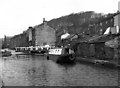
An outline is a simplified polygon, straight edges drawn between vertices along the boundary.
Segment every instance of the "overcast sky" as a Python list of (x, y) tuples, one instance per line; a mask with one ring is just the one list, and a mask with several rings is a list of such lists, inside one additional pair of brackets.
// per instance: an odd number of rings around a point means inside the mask
[(77, 13), (83, 11), (94, 11), (100, 13), (113, 13), (117, 12), (118, 8), (118, 4), (119, 0), (0, 0), (0, 38), (4, 37), (4, 35), (10, 36), (14, 36), (14, 35), (22, 33), (25, 29), (26, 31), (29, 26), (34, 26), (42, 23), (44, 17), (47, 21), (48, 21), (54, 18), (57, 18), (62, 16), (67, 15), (71, 13)]

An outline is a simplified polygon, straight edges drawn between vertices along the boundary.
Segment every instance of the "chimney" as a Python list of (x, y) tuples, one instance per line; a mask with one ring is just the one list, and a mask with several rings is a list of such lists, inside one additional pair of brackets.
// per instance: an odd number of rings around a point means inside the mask
[(32, 29), (32, 26), (29, 26), (28, 29)]
[(104, 34), (103, 33), (103, 29), (100, 29), (100, 35)]
[(43, 23), (45, 27), (47, 24), (47, 20), (46, 22), (45, 18), (43, 18)]
[(43, 24), (45, 22), (45, 18), (43, 18)]

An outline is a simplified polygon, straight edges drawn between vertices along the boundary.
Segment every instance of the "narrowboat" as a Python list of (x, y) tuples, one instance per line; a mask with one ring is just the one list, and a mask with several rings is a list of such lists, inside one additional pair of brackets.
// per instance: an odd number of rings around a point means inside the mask
[(69, 48), (65, 48), (63, 47), (61, 48), (57, 48), (49, 49), (49, 51), (47, 55), (47, 59), (50, 60), (52, 60), (58, 63), (70, 63), (75, 61), (75, 55), (74, 51)]

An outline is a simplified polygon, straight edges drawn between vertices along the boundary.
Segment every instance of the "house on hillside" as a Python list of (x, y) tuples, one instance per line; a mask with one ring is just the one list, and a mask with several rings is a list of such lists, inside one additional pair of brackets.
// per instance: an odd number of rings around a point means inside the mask
[[(120, 28), (120, 19), (118, 19), (120, 16), (120, 12), (116, 12), (118, 13), (108, 14), (107, 15), (100, 17), (102, 18), (98, 18), (100, 19), (94, 23), (90, 24), (89, 25), (88, 30), (85, 32), (90, 35), (92, 35), (90, 34), (96, 35), (94, 34), (101, 35), (105, 32), (107, 28), (111, 28), (111, 30), (119, 27), (116, 26), (119, 26)], [(117, 28), (117, 30), (118, 30), (118, 29)]]

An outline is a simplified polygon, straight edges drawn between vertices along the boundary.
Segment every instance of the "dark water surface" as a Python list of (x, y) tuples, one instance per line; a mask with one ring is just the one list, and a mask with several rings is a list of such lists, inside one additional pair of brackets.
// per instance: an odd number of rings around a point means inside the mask
[(0, 74), (5, 86), (117, 86), (118, 84), (118, 71), (117, 69), (113, 69), (101, 67), (96, 67), (95, 65), (91, 65), (78, 63), (68, 65), (62, 64), (63, 65), (58, 64), (53, 61), (49, 60), (46, 60), (46, 57), (42, 56), (30, 56), (26, 55), (16, 56), (15, 55), (13, 56), (4, 58), (0, 57)]

